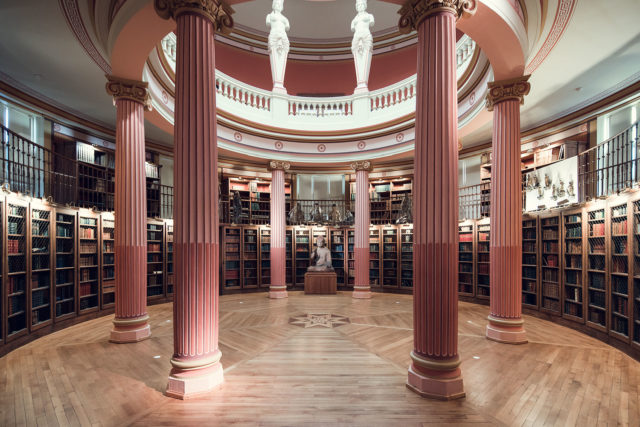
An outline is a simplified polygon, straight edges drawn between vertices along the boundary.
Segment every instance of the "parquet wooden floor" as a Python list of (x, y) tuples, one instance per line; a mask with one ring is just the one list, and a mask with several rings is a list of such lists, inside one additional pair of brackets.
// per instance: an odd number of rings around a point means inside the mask
[[(543, 425), (640, 425), (640, 364), (618, 350), (578, 332), (539, 319), (524, 316), (530, 343), (522, 346), (501, 345), (483, 338), (488, 307), (460, 302), (460, 354), (467, 398), (450, 403), (422, 399), (404, 387), (412, 342), (412, 300), (408, 295), (376, 294), (372, 300), (353, 300), (348, 292), (332, 296), (308, 296), (293, 291), (287, 300), (269, 300), (264, 293), (222, 296), (220, 310), (220, 344), (226, 381), (219, 389), (197, 400), (177, 401), (163, 396), (172, 350), (171, 304), (150, 307), (153, 338), (137, 344), (118, 345), (107, 342), (112, 316), (85, 322), (34, 341), (0, 359), (0, 426), (93, 425), (112, 426), (131, 425), (365, 425), (424, 425), (459, 424), (526, 426)], [(346, 316), (350, 323), (330, 328), (289, 324), (290, 318), (310, 313)]]

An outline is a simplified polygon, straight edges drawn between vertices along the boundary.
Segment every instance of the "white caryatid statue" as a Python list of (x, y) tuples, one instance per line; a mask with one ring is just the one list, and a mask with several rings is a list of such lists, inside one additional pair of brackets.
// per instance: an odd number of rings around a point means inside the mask
[(351, 30), (354, 34), (351, 48), (354, 59), (356, 73), (357, 83), (354, 93), (364, 92), (368, 92), (368, 81), (373, 50), (373, 38), (370, 29), (374, 24), (374, 16), (366, 11), (367, 7), (367, 0), (356, 0), (356, 9), (358, 13), (352, 21), (351, 26)]
[(268, 49), (271, 67), (273, 84), (273, 92), (287, 93), (283, 84), (284, 80), (288, 53), (290, 44), (288, 39), (287, 32), (290, 28), (289, 20), (282, 14), (284, 0), (273, 0), (272, 7), (272, 12), (267, 15), (266, 20), (266, 24), (270, 29), (268, 40)]

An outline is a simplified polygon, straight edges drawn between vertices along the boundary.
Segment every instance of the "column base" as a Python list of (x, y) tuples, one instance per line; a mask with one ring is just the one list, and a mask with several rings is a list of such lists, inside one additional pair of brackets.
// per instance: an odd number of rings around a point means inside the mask
[(486, 335), (487, 339), (498, 342), (508, 344), (526, 344), (528, 340), (523, 326), (524, 322), (522, 319), (502, 319), (491, 316), (488, 316), (489, 323), (486, 327)]
[(367, 286), (363, 287), (355, 286), (352, 295), (353, 298), (360, 299), (368, 299), (372, 298), (372, 293), (369, 286), (368, 288)]
[(221, 355), (219, 351), (213, 364), (208, 364), (200, 368), (194, 368), (182, 369), (175, 366), (180, 363), (172, 359), (171, 362), (174, 366), (169, 376), (167, 388), (165, 392), (166, 396), (182, 400), (194, 398), (210, 392), (223, 383), (223, 369), (219, 359)]
[(149, 315), (142, 316), (144, 317), (133, 319), (113, 319), (113, 328), (110, 333), (109, 341), (113, 343), (135, 343), (151, 337), (150, 326), (148, 323)]
[(288, 94), (286, 89), (283, 85), (279, 84), (273, 85), (272, 92), (275, 93), (286, 95)]
[(412, 352), (411, 354), (412, 362), (409, 368), (408, 373), (407, 388), (423, 397), (440, 400), (452, 400), (466, 397), (465, 396), (463, 381), (459, 367), (460, 362), (458, 358), (444, 361), (425, 359)]
[(278, 286), (276, 287), (272, 286), (269, 290), (269, 298), (273, 299), (277, 299), (288, 298), (288, 293), (286, 287), (287, 286), (283, 287)]

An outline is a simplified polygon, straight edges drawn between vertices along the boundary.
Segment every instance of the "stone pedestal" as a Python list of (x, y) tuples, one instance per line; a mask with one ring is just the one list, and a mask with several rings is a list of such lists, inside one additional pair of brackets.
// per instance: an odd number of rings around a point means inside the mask
[(304, 290), (305, 294), (337, 294), (337, 274), (334, 272), (307, 272), (305, 275)]

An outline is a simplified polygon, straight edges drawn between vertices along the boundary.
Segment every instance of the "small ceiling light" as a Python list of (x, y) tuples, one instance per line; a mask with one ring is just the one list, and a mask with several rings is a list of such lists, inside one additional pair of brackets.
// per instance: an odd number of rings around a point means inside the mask
[(473, 356), (473, 359), (477, 360), (481, 358), (478, 356)]

